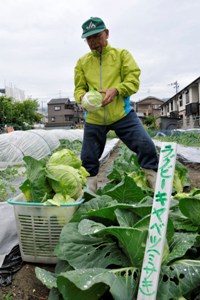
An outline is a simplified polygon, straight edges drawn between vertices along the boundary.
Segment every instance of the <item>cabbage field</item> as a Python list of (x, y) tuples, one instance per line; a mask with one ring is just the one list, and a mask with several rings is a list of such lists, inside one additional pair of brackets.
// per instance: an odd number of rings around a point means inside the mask
[[(70, 222), (65, 225), (61, 233), (60, 240), (55, 250), (56, 254), (60, 260), (56, 267), (55, 272), (49, 272), (40, 267), (36, 267), (36, 275), (50, 290), (49, 299), (105, 299), (128, 300), (136, 299), (138, 286), (148, 230), (153, 198), (153, 190), (149, 187), (142, 170), (137, 162), (136, 156), (126, 148), (122, 146), (119, 155), (107, 171), (108, 183), (95, 194), (86, 191), (84, 195), (85, 202), (79, 208)], [(177, 161), (176, 163), (173, 190), (168, 225), (157, 296), (157, 300), (178, 299), (198, 299), (200, 284), (200, 243), (199, 234), (200, 190), (195, 188), (189, 191), (189, 180), (186, 168)], [(187, 187), (187, 192), (183, 191)]]
[[(153, 200), (154, 192), (149, 186), (144, 173), (137, 161), (135, 154), (129, 151), (124, 145), (120, 144), (112, 157), (101, 168), (99, 177), (105, 177), (105, 181), (99, 188), (96, 193), (92, 193), (86, 188), (83, 195), (84, 202), (78, 209), (69, 223), (63, 227), (58, 245), (56, 246), (55, 253), (59, 260), (55, 268), (49, 268), (39, 265), (34, 267), (33, 277), (40, 279), (33, 279), (36, 288), (35, 292), (29, 290), (29, 295), (34, 293), (40, 299), (58, 300), (67, 299), (80, 300), (84, 299), (95, 300), (129, 300), (137, 299), (137, 294), (149, 224)], [(176, 162), (171, 203), (167, 230), (165, 247), (162, 259), (162, 264), (157, 296), (156, 300), (168, 300), (179, 299), (198, 300), (200, 295), (200, 188), (192, 186), (188, 170), (181, 162)], [(65, 142), (54, 152), (61, 151), (67, 148), (78, 156), (80, 148), (74, 147), (73, 143)], [(26, 182), (27, 176), (21, 184), (27, 187)], [(25, 158), (25, 162), (31, 163)]]

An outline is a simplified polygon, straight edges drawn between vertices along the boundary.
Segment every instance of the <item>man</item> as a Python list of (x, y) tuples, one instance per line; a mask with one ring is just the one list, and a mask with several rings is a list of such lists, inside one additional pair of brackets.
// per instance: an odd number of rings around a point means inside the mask
[(106, 141), (106, 135), (109, 130), (114, 130), (116, 134), (131, 150), (137, 154), (138, 161), (148, 176), (152, 188), (155, 182), (158, 160), (155, 146), (151, 139), (143, 127), (135, 112), (130, 105), (130, 96), (138, 91), (139, 83), (140, 69), (131, 54), (125, 49), (112, 48), (108, 43), (109, 31), (106, 27), (102, 19), (97, 17), (92, 17), (84, 22), (82, 26), (83, 32), (81, 37), (86, 39), (91, 52), (83, 56), (77, 61), (74, 78), (75, 88), (74, 96), (77, 103), (80, 103), (85, 93), (91, 90), (97, 90), (104, 95), (102, 106), (98, 111), (92, 112), (86, 112), (85, 118), (83, 144), (81, 154), (82, 164), (90, 174), (88, 181), (88, 185), (91, 190), (95, 191), (97, 182), (97, 176), (99, 169), (99, 159), (103, 152)]

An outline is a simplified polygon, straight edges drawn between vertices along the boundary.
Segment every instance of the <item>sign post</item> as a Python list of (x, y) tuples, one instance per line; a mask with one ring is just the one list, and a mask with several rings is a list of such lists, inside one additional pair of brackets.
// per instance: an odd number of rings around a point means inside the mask
[(167, 226), (171, 195), (172, 190), (173, 186), (174, 170), (175, 170), (177, 143), (168, 143), (164, 142), (161, 146), (158, 170), (155, 189), (152, 209), (151, 213), (150, 222), (144, 257), (143, 263), (141, 271), (140, 283), (139, 284), (137, 300), (156, 300), (157, 291), (162, 259), (163, 252), (165, 244)]

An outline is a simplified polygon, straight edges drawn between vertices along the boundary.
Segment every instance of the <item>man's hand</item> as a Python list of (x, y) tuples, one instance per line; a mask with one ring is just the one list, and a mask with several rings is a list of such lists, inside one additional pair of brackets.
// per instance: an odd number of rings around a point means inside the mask
[(83, 98), (86, 93), (84, 93), (80, 98), (80, 103), (81, 103)]
[(118, 93), (117, 89), (113, 88), (109, 89), (100, 90), (99, 92), (105, 94), (104, 101), (103, 99), (102, 106), (105, 106), (112, 102), (114, 99), (114, 97), (118, 95)]

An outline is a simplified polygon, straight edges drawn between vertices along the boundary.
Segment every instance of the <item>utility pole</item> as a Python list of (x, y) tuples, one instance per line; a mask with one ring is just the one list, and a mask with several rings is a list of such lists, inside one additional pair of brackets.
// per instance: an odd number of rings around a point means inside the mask
[(176, 91), (176, 95), (178, 93), (179, 85), (177, 81), (174, 82), (168, 85), (170, 85), (174, 87)]
[(179, 105), (178, 101), (178, 97), (177, 94), (179, 89), (179, 85), (177, 81), (174, 82), (168, 85), (170, 85), (174, 87), (176, 92), (175, 97), (175, 101), (172, 100), (171, 106), (173, 111), (173, 103), (174, 101), (175, 109), (178, 110), (178, 105)]

